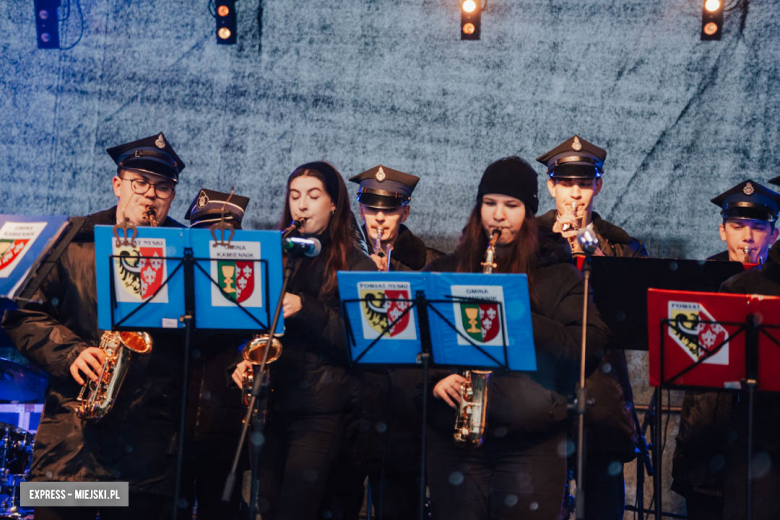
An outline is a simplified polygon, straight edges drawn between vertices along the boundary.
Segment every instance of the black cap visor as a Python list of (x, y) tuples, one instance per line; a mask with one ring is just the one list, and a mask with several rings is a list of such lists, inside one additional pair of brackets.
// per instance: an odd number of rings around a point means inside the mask
[(358, 192), (357, 201), (362, 204), (369, 207), (383, 209), (396, 209), (408, 204), (410, 197), (405, 197), (401, 194), (377, 193), (372, 190), (362, 190)]
[(548, 173), (553, 179), (587, 178), (600, 178), (603, 172), (597, 167), (591, 164), (560, 164)]
[(749, 205), (751, 206), (739, 205), (729, 206), (727, 205), (721, 213), (723, 219), (734, 219), (757, 220), (773, 223), (777, 220), (777, 212), (763, 205), (759, 206)]
[(169, 162), (153, 157), (148, 156), (146, 157), (129, 157), (119, 163), (119, 169), (129, 170), (158, 175), (170, 179), (173, 183), (178, 183), (178, 172)]

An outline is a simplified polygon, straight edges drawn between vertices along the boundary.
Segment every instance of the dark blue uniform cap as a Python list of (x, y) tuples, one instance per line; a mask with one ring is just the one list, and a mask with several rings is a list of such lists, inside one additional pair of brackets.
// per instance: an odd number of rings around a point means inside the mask
[(576, 135), (536, 159), (547, 167), (547, 172), (550, 177), (562, 179), (571, 178), (600, 178), (603, 174), (603, 164), (608, 154), (605, 150)]
[(231, 197), (229, 193), (224, 193), (212, 190), (205, 189), (201, 189), (193, 201), (184, 218), (191, 221), (191, 227), (207, 227), (220, 221), (222, 217), (223, 207), (226, 220), (232, 221), (236, 228), (240, 228), (242, 219), (250, 199), (246, 197), (234, 194)]
[(186, 167), (161, 132), (159, 134), (113, 147), (106, 150), (120, 169), (124, 169), (153, 174), (165, 177), (176, 183), (180, 172)]
[(780, 208), (780, 194), (761, 185), (751, 180), (746, 180), (711, 200), (715, 204), (722, 209), (721, 214), (724, 219), (729, 218), (760, 220), (774, 223), (777, 219)]
[(351, 177), (348, 181), (360, 184), (357, 197), (358, 202), (369, 207), (384, 209), (393, 209), (404, 206), (410, 202), (412, 194), (420, 178), (382, 165), (378, 165), (355, 176)]
[(770, 180), (769, 182), (772, 184), (774, 184), (780, 186), (780, 176), (779, 176), (775, 178)]

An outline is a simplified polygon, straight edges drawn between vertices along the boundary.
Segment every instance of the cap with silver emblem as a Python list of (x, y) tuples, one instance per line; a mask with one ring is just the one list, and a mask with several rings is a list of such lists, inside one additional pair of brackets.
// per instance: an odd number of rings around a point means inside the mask
[(163, 134), (159, 133), (142, 139), (110, 148), (106, 150), (115, 162), (120, 170), (124, 169), (166, 177), (174, 182), (178, 182), (178, 176), (185, 166)]
[(223, 208), (226, 221), (231, 221), (236, 228), (240, 228), (242, 219), (250, 199), (246, 197), (234, 194), (231, 197), (229, 193), (224, 193), (207, 189), (201, 189), (193, 201), (184, 219), (190, 220), (192, 227), (207, 227), (220, 221), (222, 216)]
[(348, 180), (360, 185), (357, 195), (358, 202), (370, 207), (386, 209), (391, 209), (405, 206), (410, 202), (412, 193), (421, 178), (381, 165), (379, 165), (352, 177)]
[(760, 220), (771, 222), (776, 222), (780, 208), (780, 194), (751, 180), (746, 180), (714, 198), (710, 201), (722, 209), (721, 214), (724, 219), (729, 218)]
[(552, 178), (564, 179), (569, 178), (597, 178), (603, 176), (603, 164), (608, 154), (605, 150), (575, 135), (552, 150), (535, 159), (547, 167), (547, 174)]

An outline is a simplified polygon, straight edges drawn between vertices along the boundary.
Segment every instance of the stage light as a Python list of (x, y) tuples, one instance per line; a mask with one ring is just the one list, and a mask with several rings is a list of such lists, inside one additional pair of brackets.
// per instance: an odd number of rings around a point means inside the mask
[(236, 25), (235, 0), (216, 0), (216, 31), (218, 44), (236, 44)]
[(716, 11), (720, 8), (720, 4), (721, 5), (719, 0), (706, 0), (705, 5), (705, 10), (712, 12)]
[(486, 0), (484, 5), (482, 0), (461, 0), (460, 4), (461, 10), (461, 40), (479, 40), (481, 31), (481, 14), (486, 6)]
[(36, 20), (37, 47), (43, 49), (56, 49), (60, 48), (59, 35), (58, 9), (60, 5), (60, 0), (35, 0), (34, 4)]
[(702, 10), (702, 18), (701, 41), (720, 40), (721, 38), (724, 15), (723, 3), (719, 0), (705, 0)]

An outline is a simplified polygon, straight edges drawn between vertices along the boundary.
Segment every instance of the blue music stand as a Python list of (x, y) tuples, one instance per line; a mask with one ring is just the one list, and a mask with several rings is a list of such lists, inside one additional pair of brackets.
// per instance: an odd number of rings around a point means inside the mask
[[(234, 332), (267, 332), (275, 303), (281, 289), (281, 241), (279, 231), (256, 231), (236, 230), (229, 243), (218, 238), (205, 229), (163, 228), (139, 227), (134, 246), (121, 243), (123, 236), (115, 237), (112, 226), (95, 226), (96, 273), (98, 296), (98, 327), (103, 330), (136, 330), (183, 329), (187, 291), (193, 290), (192, 314), (194, 330), (230, 330)], [(276, 336), (284, 333), (284, 325), (280, 319), (275, 332)], [(186, 283), (188, 269), (192, 269), (192, 282)]]
[[(120, 226), (95, 226), (96, 275), (98, 299), (98, 327), (107, 330), (140, 330), (183, 329), (185, 334), (184, 348), (183, 383), (175, 489), (172, 519), (177, 519), (189, 371), (190, 337), (193, 330), (223, 330), (255, 332), (267, 332), (271, 325), (272, 308), (279, 299), (282, 289), (281, 234), (277, 231), (247, 231), (222, 228), (219, 234), (210, 230), (178, 228), (124, 228)], [(284, 331), (283, 321), (279, 315), (274, 333), (280, 336)]]
[[(0, 298), (11, 300), (17, 300), (33, 277), (37, 269), (69, 224), (68, 218), (64, 216), (32, 216), (0, 215)], [(74, 227), (73, 232), (78, 231), (78, 227)]]
[[(536, 365), (527, 277), (521, 274), (502, 274), (403, 272), (385, 273), (340, 271), (338, 275), (342, 312), (344, 318), (349, 364), (396, 366), (423, 365), (423, 390), (419, 506), (419, 520), (424, 519), (426, 435), (428, 392), (428, 373), (431, 362), (438, 366), (496, 368), (509, 371), (536, 371)], [(505, 307), (511, 307), (512, 313), (505, 313)]]

